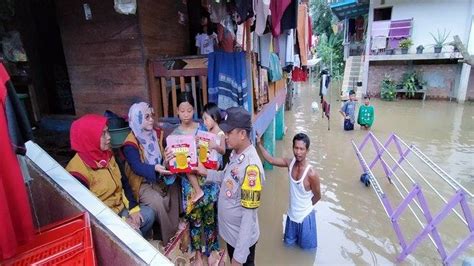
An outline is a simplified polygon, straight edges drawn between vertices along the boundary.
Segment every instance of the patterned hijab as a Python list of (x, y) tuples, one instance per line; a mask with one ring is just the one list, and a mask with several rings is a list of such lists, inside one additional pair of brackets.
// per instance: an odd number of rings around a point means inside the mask
[(157, 134), (155, 130), (148, 130), (144, 129), (145, 118), (146, 114), (153, 115), (153, 110), (150, 105), (144, 102), (139, 102), (141, 103), (136, 103), (131, 106), (128, 114), (129, 120), (129, 124), (134, 134), (144, 151), (146, 163), (153, 165), (160, 164), (162, 160), (162, 156), (159, 147)]

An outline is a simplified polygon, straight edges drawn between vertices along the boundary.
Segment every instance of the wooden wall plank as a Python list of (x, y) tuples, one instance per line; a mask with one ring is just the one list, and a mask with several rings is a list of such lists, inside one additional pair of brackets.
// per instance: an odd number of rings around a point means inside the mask
[(69, 66), (69, 74), (71, 85), (100, 85), (104, 86), (111, 85), (142, 85), (145, 89), (145, 68), (140, 64), (131, 65), (125, 64), (112, 64), (108, 65), (91, 65)]
[(197, 94), (196, 87), (196, 81), (194, 76), (192, 77), (191, 78), (191, 88), (194, 102), (195, 112), (199, 111), (198, 110), (197, 108), (198, 108)]
[(111, 41), (85, 44), (74, 44), (68, 45), (69, 49), (64, 52), (67, 59), (68, 64), (72, 66), (83, 65), (92, 65), (115, 64), (142, 64), (143, 62), (142, 45), (136, 40), (109, 40)]
[[(146, 59), (188, 55), (189, 53), (189, 35), (188, 25), (183, 25), (178, 22), (178, 11), (186, 13), (186, 7), (182, 1), (170, 0), (163, 0), (159, 1), (153, 0), (140, 0), (138, 3), (138, 17), (143, 45), (143, 54)], [(167, 83), (161, 78), (162, 96), (162, 102), (163, 114), (166, 116), (170, 115), (170, 110), (173, 110), (173, 115), (177, 114), (176, 82), (175, 78), (172, 78), (172, 103), (173, 107), (169, 107), (168, 95), (166, 90), (163, 90)], [(185, 91), (184, 79), (180, 79), (180, 90)]]
[(207, 76), (202, 76), (200, 77), (201, 83), (201, 89), (203, 93), (202, 96), (203, 97), (202, 101), (204, 105), (206, 105), (208, 101), (207, 84)]
[[(166, 89), (160, 94), (157, 90), (163, 82), (153, 83), (146, 68), (146, 59), (168, 56), (179, 56), (188, 55), (189, 48), (188, 25), (181, 25), (178, 21), (178, 12), (182, 5), (182, 1), (170, 0), (142, 0), (138, 1), (137, 15), (121, 15), (114, 10), (114, 1), (90, 0), (86, 2), (91, 6), (92, 20), (85, 20), (83, 6), (84, 2), (79, 0), (68, 1), (56, 1), (56, 6), (61, 33), (77, 115), (81, 115), (87, 112), (102, 113), (107, 106), (120, 113), (126, 113), (133, 100), (140, 99), (153, 103), (157, 111), (163, 109), (163, 114), (170, 111), (164, 106), (156, 107), (154, 101), (160, 97), (160, 103), (167, 101)], [(176, 105), (176, 90), (175, 95), (173, 104)]]
[(177, 116), (177, 101), (176, 84), (176, 78), (172, 77), (171, 80), (171, 88), (173, 111), (173, 115), (176, 116)]
[(150, 97), (146, 88), (147, 84), (142, 44), (137, 16), (129, 16), (120, 14), (115, 11), (113, 1), (91, 0), (87, 1), (91, 9), (92, 15), (92, 20), (85, 20), (83, 5), (84, 1), (76, 0), (55, 1), (61, 34), (76, 112), (79, 116), (89, 112), (96, 113), (102, 113), (108, 109), (121, 114), (127, 114), (131, 104), (138, 101), (148, 101)]
[(140, 26), (143, 37), (144, 53), (147, 58), (158, 56), (177, 56), (189, 54), (189, 28), (187, 24), (183, 25), (179, 23), (178, 11), (184, 13), (186, 16), (187, 11), (181, 1), (171, 0), (164, 0), (160, 1), (152, 0), (141, 0), (138, 6)]
[(62, 25), (62, 41), (68, 44), (81, 44), (98, 43), (113, 40), (135, 40), (140, 43), (140, 30), (136, 19), (132, 20), (128, 19), (111, 20), (100, 23), (94, 24), (93, 27), (88, 23), (72, 25)]
[(180, 78), (180, 90), (181, 92), (185, 92), (186, 89), (185, 84), (185, 79), (182, 75)]
[[(153, 74), (153, 65), (152, 61), (148, 61), (147, 65), (148, 67), (148, 83), (150, 94), (150, 100), (151, 104), (155, 111), (155, 119), (156, 121), (158, 117), (163, 117), (162, 102), (162, 98), (160, 90), (161, 89), (160, 82), (159, 80), (155, 79), (154, 75)], [(166, 87), (164, 87), (165, 92), (166, 91)]]
[(166, 83), (166, 79), (162, 77), (163, 78), (160, 78), (161, 85), (162, 99), (163, 110), (163, 114), (165, 117), (169, 116), (169, 106), (168, 93)]

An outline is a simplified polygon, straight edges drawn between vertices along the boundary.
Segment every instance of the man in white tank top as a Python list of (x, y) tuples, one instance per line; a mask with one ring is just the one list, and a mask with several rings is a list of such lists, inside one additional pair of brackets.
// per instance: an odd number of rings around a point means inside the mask
[(308, 162), (306, 158), (310, 144), (310, 139), (305, 133), (297, 133), (293, 139), (293, 150), (294, 158), (274, 158), (263, 146), (258, 136), (257, 139), (257, 144), (265, 160), (274, 166), (283, 167), (287, 167), (289, 171), (288, 177), (289, 181), (290, 198), (285, 229), (284, 240), (285, 244), (292, 245), (296, 244), (304, 249), (315, 249), (317, 246), (317, 240), (316, 219), (314, 211), (314, 205), (321, 199), (320, 186), (320, 180), (318, 175)]

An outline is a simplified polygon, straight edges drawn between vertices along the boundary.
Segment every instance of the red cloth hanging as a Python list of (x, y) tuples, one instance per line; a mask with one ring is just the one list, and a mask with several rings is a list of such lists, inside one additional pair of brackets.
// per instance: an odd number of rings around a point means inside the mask
[(6, 116), (5, 112), (7, 92), (5, 84), (10, 78), (3, 65), (4, 64), (0, 64), (0, 152), (2, 156), (0, 163), (0, 261), (15, 255), (18, 246), (32, 239), (34, 232), (30, 206), (26, 189), (18, 161), (16, 156), (13, 151), (8, 131)]
[(292, 0), (273, 0), (270, 2), (271, 18), (271, 25), (272, 33), (274, 37), (278, 37), (281, 33), (281, 20), (285, 11), (290, 4)]
[(292, 72), (292, 81), (297, 82), (303, 82), (307, 81), (308, 76), (306, 71), (301, 68), (297, 67), (295, 67)]

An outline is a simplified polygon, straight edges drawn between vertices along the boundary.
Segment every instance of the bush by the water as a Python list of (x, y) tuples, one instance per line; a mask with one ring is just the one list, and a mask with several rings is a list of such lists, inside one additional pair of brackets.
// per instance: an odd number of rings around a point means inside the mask
[(383, 100), (392, 101), (395, 99), (396, 95), (396, 86), (395, 82), (390, 76), (386, 75), (381, 84), (381, 99)]

